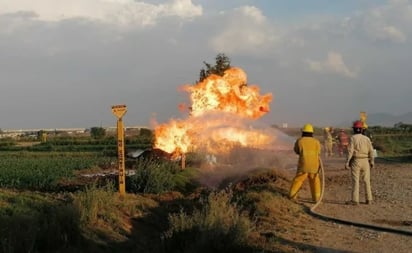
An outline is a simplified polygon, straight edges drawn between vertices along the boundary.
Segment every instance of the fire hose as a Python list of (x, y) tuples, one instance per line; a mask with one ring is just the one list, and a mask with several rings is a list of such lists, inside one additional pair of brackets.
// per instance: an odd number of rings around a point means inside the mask
[(412, 231), (405, 230), (392, 228), (383, 226), (379, 226), (371, 224), (356, 222), (351, 221), (337, 218), (325, 215), (315, 211), (317, 207), (321, 204), (323, 198), (325, 186), (325, 176), (323, 164), (322, 160), (320, 158), (320, 168), (319, 172), (321, 175), (321, 192), (319, 200), (316, 202), (314, 206), (309, 209), (309, 213), (316, 217), (326, 221), (331, 221), (347, 225), (353, 225), (353, 226), (365, 228), (384, 232), (387, 232), (399, 234), (412, 236)]

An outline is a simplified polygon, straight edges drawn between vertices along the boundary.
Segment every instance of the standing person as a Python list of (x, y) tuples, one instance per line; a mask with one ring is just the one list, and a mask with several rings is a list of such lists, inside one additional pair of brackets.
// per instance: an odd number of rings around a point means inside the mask
[(347, 152), (347, 148), (349, 144), (349, 137), (346, 133), (344, 129), (341, 129), (337, 137), (338, 141), (338, 146), (339, 156), (342, 157), (344, 153), (345, 155)]
[(333, 143), (332, 128), (330, 127), (325, 127), (324, 130), (324, 141), (325, 157), (331, 157), (333, 154)]
[(374, 161), (373, 148), (370, 139), (366, 136), (362, 134), (363, 123), (360, 121), (355, 121), (353, 125), (353, 135), (351, 136), (348, 148), (348, 153), (346, 161), (345, 168), (351, 170), (352, 184), (352, 200), (347, 203), (350, 204), (355, 205), (359, 204), (359, 180), (361, 176), (365, 186), (366, 204), (371, 204), (373, 200), (370, 181), (370, 168), (374, 168)]
[(319, 141), (313, 137), (314, 130), (312, 124), (306, 124), (302, 129), (302, 136), (296, 140), (294, 147), (294, 152), (299, 155), (296, 175), (293, 180), (289, 193), (289, 198), (295, 200), (297, 199), (297, 195), (303, 184), (306, 179), (309, 178), (309, 181), (312, 198), (313, 201), (318, 202), (320, 198), (321, 188), (319, 174), (320, 162), (321, 146)]

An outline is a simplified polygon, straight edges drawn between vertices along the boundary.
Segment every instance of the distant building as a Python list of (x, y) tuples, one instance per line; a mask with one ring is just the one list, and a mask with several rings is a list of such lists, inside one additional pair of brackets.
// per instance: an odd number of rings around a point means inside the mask
[[(0, 132), (0, 138), (11, 138), (28, 137), (32, 136), (37, 138), (37, 134), (41, 131), (50, 134), (52, 133), (56, 135), (75, 135), (90, 134), (90, 128), (55, 128), (51, 129), (45, 128), (38, 128), (36, 129), (5, 129)], [(150, 127), (144, 126), (126, 126), (124, 131), (128, 134), (135, 134), (139, 133), (140, 129), (150, 129)], [(107, 133), (115, 134), (117, 131), (117, 126), (110, 126), (108, 127), (103, 127)]]
[(3, 129), (0, 135), (0, 138), (8, 138), (6, 137), (16, 138), (25, 136), (26, 137), (37, 137), (37, 132), (38, 134), (41, 130), (42, 131), (46, 133), (63, 133), (71, 135), (72, 134), (82, 134), (86, 132), (86, 128), (61, 128), (49, 129), (43, 128), (40, 128), (36, 129)]

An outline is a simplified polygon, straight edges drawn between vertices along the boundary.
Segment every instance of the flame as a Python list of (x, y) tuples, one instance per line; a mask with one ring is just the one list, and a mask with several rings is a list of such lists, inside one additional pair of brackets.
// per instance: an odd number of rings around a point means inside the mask
[[(190, 115), (187, 119), (177, 120), (174, 119), (167, 123), (155, 126), (155, 147), (170, 153), (186, 153), (190, 151), (203, 151), (214, 154), (225, 153), (235, 146), (252, 147), (257, 148), (266, 146), (272, 141), (272, 137), (258, 130), (248, 127), (247, 120), (255, 120), (263, 116), (270, 110), (269, 105), (272, 99), (272, 94), (259, 95), (260, 90), (256, 85), (247, 86), (247, 75), (242, 69), (234, 67), (225, 71), (224, 76), (211, 75), (202, 81), (194, 85), (189, 85), (183, 86), (183, 90), (189, 93), (191, 102), (190, 111)], [(179, 105), (180, 110), (185, 106)]]

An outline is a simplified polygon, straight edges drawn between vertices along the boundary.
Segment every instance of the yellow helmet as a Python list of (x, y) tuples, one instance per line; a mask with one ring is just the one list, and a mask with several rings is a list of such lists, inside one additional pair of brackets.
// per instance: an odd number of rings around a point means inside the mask
[(302, 132), (313, 133), (314, 131), (313, 126), (310, 124), (305, 124), (303, 128), (302, 127)]

